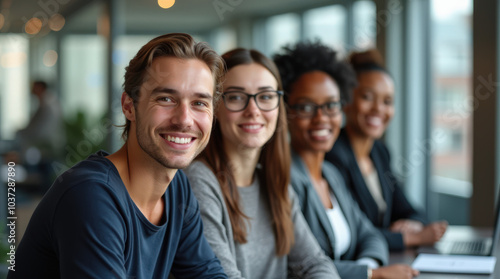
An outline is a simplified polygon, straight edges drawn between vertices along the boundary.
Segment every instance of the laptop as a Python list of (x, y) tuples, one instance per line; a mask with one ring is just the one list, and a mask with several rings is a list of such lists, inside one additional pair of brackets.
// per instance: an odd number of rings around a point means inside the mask
[(419, 247), (418, 253), (442, 254), (449, 255), (463, 255), (486, 256), (494, 256), (497, 248), (500, 236), (500, 191), (497, 199), (496, 214), (493, 236), (490, 238), (484, 238), (480, 239), (476, 238), (472, 239), (459, 239), (453, 238), (450, 240), (441, 240), (431, 247)]

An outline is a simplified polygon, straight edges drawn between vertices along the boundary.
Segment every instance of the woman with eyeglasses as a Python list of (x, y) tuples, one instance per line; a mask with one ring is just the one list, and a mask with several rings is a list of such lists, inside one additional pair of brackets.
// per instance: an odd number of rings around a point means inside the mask
[(375, 49), (365, 52), (351, 54), (350, 62), (356, 73), (358, 85), (353, 92), (353, 102), (345, 106), (346, 124), (340, 133), (339, 139), (331, 151), (326, 154), (326, 159), (337, 166), (341, 172), (353, 196), (372, 223), (380, 230), (388, 242), (390, 250), (402, 250), (406, 247), (422, 245), (430, 245), (441, 239), (447, 228), (447, 222), (443, 221), (429, 224), (425, 216), (415, 210), (406, 198), (397, 179), (392, 172), (389, 152), (385, 145), (380, 140), (394, 114), (394, 84), (392, 78), (383, 66), (380, 54)]
[(341, 107), (348, 99), (351, 91), (356, 84), (355, 75), (350, 66), (337, 60), (336, 52), (318, 42), (314, 43), (299, 43), (292, 47), (285, 48), (274, 59), (280, 71), (285, 93), (285, 99), (289, 109), (288, 115), (292, 153), (291, 183), (298, 196), (303, 214), (312, 231), (326, 255), (333, 260), (341, 277), (353, 279), (378, 278), (411, 278), (418, 275), (417, 271), (406, 265), (383, 266), (388, 263), (388, 247), (383, 237), (366, 217), (352, 198), (337, 168), (324, 160), (326, 152), (330, 150), (338, 136), (342, 120)]
[(334, 265), (324, 254), (308, 227), (301, 212), (293, 190), (289, 187), (290, 175), (290, 154), (287, 136), (286, 112), (282, 99), (281, 83), (277, 69), (272, 61), (257, 51), (239, 48), (222, 55), (228, 68), (223, 85), (223, 99), (216, 109), (215, 113), (216, 119), (209, 143), (198, 159), (185, 170), (195, 195), (199, 202), (205, 236), (221, 263), (229, 278), (285, 278), (289, 277), (308, 278), (339, 278)]

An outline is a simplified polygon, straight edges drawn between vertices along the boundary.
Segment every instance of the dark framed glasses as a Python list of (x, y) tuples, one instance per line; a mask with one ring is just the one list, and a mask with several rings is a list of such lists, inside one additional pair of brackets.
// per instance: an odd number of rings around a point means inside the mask
[(225, 107), (230, 111), (234, 112), (238, 112), (244, 110), (248, 105), (251, 98), (253, 98), (258, 108), (263, 111), (270, 111), (276, 109), (279, 105), (280, 101), (283, 91), (271, 90), (264, 90), (266, 91), (261, 91), (255, 94), (249, 94), (245, 92), (241, 91), (230, 91), (224, 92), (222, 96), (223, 98)]
[(302, 118), (311, 118), (317, 114), (317, 110), (321, 108), (323, 113), (327, 115), (332, 117), (336, 115), (341, 112), (342, 105), (341, 102), (336, 101), (332, 101), (319, 105), (312, 103), (302, 103), (291, 105), (290, 108), (295, 111), (298, 116)]

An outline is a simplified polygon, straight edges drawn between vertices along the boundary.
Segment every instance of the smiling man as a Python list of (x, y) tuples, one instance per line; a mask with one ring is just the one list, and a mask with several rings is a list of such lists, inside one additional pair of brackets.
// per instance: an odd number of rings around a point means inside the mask
[(179, 169), (187, 166), (206, 147), (212, 126), (214, 105), (224, 67), (221, 58), (204, 43), (196, 43), (188, 34), (168, 34), (154, 39), (142, 47), (126, 69), (124, 91), (121, 98), (122, 108), (126, 121), (123, 137), (126, 141), (121, 149), (110, 155), (101, 151), (76, 165), (58, 178), (35, 211), (17, 251), (15, 271), (10, 271), (7, 278), (167, 278), (170, 272), (178, 278), (226, 278), (219, 261), (215, 256), (204, 237), (198, 206), (185, 176)]

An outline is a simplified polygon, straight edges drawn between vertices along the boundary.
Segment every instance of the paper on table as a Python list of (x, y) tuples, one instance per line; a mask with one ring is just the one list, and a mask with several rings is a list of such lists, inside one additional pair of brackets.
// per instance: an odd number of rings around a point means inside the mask
[(475, 256), (453, 255), (420, 254), (419, 254), (412, 264), (412, 267), (422, 272), (452, 273), (482, 274), (489, 274), (493, 273), (495, 266), (496, 258), (491, 256)]

